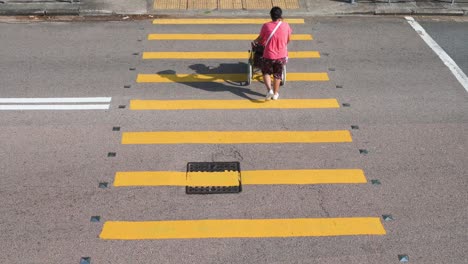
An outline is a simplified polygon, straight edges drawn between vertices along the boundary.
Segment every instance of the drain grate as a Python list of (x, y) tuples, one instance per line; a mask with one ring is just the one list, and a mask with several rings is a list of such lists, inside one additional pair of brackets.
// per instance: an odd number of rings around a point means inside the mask
[(187, 165), (187, 172), (214, 172), (233, 171), (238, 171), (240, 174), (240, 163), (238, 162), (189, 162)]
[(201, 187), (193, 186), (195, 187), (189, 186), (186, 187), (186, 193), (189, 194), (210, 194), (231, 193), (238, 193), (242, 190), (240, 185), (238, 186), (232, 186), (228, 187), (224, 186)]
[(240, 162), (189, 162), (187, 165), (187, 179), (186, 194), (208, 194), (231, 193), (237, 193), (241, 192), (241, 183)]

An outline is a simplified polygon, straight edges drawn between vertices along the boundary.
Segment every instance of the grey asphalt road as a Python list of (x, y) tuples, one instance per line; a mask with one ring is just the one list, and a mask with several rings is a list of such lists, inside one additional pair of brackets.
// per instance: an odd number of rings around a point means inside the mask
[[(256, 33), (260, 26), (248, 25), (200, 26), (152, 25), (150, 21), (55, 23), (0, 23), (0, 98), (25, 97), (112, 97), (110, 110), (68, 111), (0, 111), (0, 201), (0, 260), (4, 263), (79, 263), (81, 257), (90, 257), (93, 263), (399, 263), (398, 255), (407, 254), (411, 263), (468, 263), (466, 249), (468, 245), (467, 168), (468, 95), (449, 70), (402, 17), (323, 17), (306, 19), (306, 24), (292, 26), (296, 34), (313, 34), (315, 40), (291, 42), (290, 50), (318, 50), (322, 55), (320, 59), (290, 59), (287, 72), (329, 72), (330, 82), (288, 82), (281, 92), (281, 98), (334, 98), (351, 106), (337, 109), (279, 110), (130, 111), (128, 105), (130, 99), (262, 99), (265, 91), (260, 82), (247, 87), (234, 84), (139, 84), (135, 82), (137, 73), (154, 73), (171, 70), (180, 73), (192, 73), (197, 70), (245, 73), (245, 60), (184, 61), (180, 60), (144, 61), (133, 53), (147, 51), (239, 51), (250, 48), (246, 41), (147, 41), (148, 33)], [(387, 234), (383, 236), (346, 236), (328, 237), (119, 241), (98, 239), (104, 221), (130, 221), (254, 218), (380, 217), (390, 213), (396, 220), (383, 223)], [(364, 170), (368, 181), (378, 179), (382, 185), (362, 184), (260, 186), (248, 186), (239, 194), (225, 195), (187, 196), (183, 187), (98, 188), (99, 182), (112, 182), (117, 171), (169, 170), (184, 171), (187, 161), (240, 161), (242, 170), (359, 168)], [(329, 130), (344, 129), (352, 131), (353, 143), (304, 144), (170, 145), (121, 145), (121, 133), (129, 131)], [(468, 21), (439, 20), (421, 21), (428, 32), (462, 67), (466, 67), (466, 36)], [(102, 216), (99, 223), (90, 222), (91, 216)], [(368, 150), (368, 155), (359, 154), (359, 148)], [(351, 125), (359, 125), (359, 130), (351, 130)], [(117, 157), (108, 157), (108, 152), (115, 152)], [(112, 131), (117, 125), (122, 131)]]
[(468, 43), (468, 36), (467, 32), (466, 23), (464, 20), (460, 20), (454, 19), (454, 21), (449, 21), (443, 20), (436, 18), (424, 18), (420, 23), (425, 29), (433, 38), (447, 53), (457, 64), (466, 74), (468, 71), (468, 45), (465, 44)]

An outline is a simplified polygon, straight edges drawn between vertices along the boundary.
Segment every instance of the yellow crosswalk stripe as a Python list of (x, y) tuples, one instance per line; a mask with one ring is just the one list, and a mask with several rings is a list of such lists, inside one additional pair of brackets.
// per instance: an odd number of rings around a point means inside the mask
[(221, 172), (191, 172), (187, 174), (186, 180), (186, 185), (194, 187), (199, 186), (239, 186), (240, 179), (238, 171), (225, 171)]
[[(226, 51), (224, 52), (143, 52), (142, 58), (145, 59), (249, 59), (249, 52), (230, 52)], [(319, 52), (315, 51), (291, 51), (287, 54), (290, 59), (303, 58), (320, 58)]]
[(319, 170), (268, 170), (246, 171), (242, 171), (242, 185), (259, 185), (282, 184), (341, 184), (362, 183), (366, 183), (367, 181), (363, 171), (359, 169), (323, 169)]
[(337, 130), (333, 131), (192, 131), (152, 132), (124, 132), (122, 135), (122, 144), (244, 144), (249, 143), (256, 144), (299, 143), (335, 143), (352, 142), (351, 133), (347, 130)]
[(386, 232), (379, 218), (375, 217), (351, 217), (349, 218), (303, 218), (281, 219), (227, 219), (205, 220), (149, 221), (132, 222), (126, 221), (108, 221), (104, 223), (103, 229), (100, 235), (100, 239), (113, 240), (180, 239), (223, 238), (249, 238), (272, 237), (310, 237), (333, 236), (376, 235), (385, 235)]
[(218, 109), (222, 110), (235, 109), (302, 109), (325, 108), (339, 108), (339, 102), (335, 99), (286, 99), (265, 101), (264, 99), (261, 100), (130, 100), (130, 104), (129, 108), (132, 110), (197, 110)]
[(186, 174), (185, 172), (169, 171), (133, 171), (131, 172), (116, 172), (113, 185), (117, 187), (136, 186), (187, 186)]
[[(265, 170), (241, 171), (242, 185), (263, 185), (312, 184), (357, 184), (366, 183), (367, 181), (363, 171), (359, 169), (331, 169), (309, 170)], [(168, 171), (129, 171), (115, 173), (114, 186), (118, 187), (141, 186), (183, 186), (190, 185), (186, 177), (186, 172)], [(197, 182), (198, 186), (232, 186), (232, 178), (218, 176), (214, 178), (207, 174), (197, 178)]]
[[(252, 41), (258, 37), (258, 34), (148, 34), (148, 40), (248, 40)], [(308, 34), (292, 34), (290, 39), (295, 41), (302, 40), (313, 40), (312, 35)]]
[[(202, 82), (243, 82), (247, 81), (247, 74), (138, 74), (136, 82), (141, 83), (169, 83), (174, 82), (179, 83)], [(329, 81), (329, 75), (325, 72), (305, 72), (301, 73), (287, 73), (287, 82), (302, 81)], [(261, 74), (254, 74), (254, 81), (258, 81), (262, 79)]]
[[(196, 18), (194, 19), (157, 19), (153, 20), (153, 24), (167, 25), (168, 24), (176, 25), (179, 24), (188, 24), (192, 25), (203, 24), (219, 24), (223, 25), (232, 24), (263, 24), (271, 21), (270, 19), (258, 18), (239, 18), (235, 19), (225, 18), (218, 18), (200, 19)], [(298, 19), (290, 18), (284, 20), (290, 24), (305, 24), (304, 19)]]

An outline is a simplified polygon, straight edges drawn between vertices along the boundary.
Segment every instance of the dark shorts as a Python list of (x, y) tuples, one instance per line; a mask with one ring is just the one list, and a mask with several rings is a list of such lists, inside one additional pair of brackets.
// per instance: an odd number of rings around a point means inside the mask
[(274, 59), (262, 58), (261, 68), (262, 74), (273, 74), (274, 78), (277, 79), (281, 79), (282, 77), (283, 66), (286, 65), (287, 61), (286, 58), (276, 59)]

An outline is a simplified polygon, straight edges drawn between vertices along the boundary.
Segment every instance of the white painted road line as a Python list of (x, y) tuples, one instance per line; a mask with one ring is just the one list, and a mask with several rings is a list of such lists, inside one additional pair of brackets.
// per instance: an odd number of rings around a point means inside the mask
[[(0, 110), (106, 110), (110, 108), (110, 104), (78, 104), (81, 103), (107, 103), (111, 102), (112, 97), (69, 97), (67, 98), (0, 98)], [(42, 104), (44, 103), (61, 103), (59, 104)]]
[(108, 104), (91, 104), (81, 105), (77, 104), (73, 105), (74, 104), (66, 105), (42, 105), (34, 104), (36, 105), (29, 104), (31, 105), (0, 105), (0, 110), (105, 110), (109, 109), (110, 105)]
[(426, 43), (440, 58), (444, 63), (451, 71), (460, 83), (465, 89), (468, 93), (468, 78), (465, 73), (461, 70), (455, 62), (430, 36), (418, 22), (413, 19), (415, 18), (407, 16), (409, 17), (405, 17), (408, 22), (413, 28), (421, 37)]
[(107, 103), (111, 102), (111, 97), (70, 97), (68, 98), (0, 98), (0, 103), (14, 103), (18, 104), (27, 103)]

